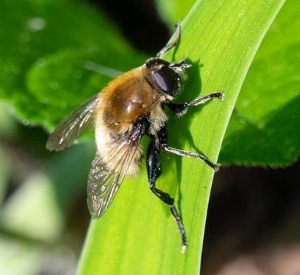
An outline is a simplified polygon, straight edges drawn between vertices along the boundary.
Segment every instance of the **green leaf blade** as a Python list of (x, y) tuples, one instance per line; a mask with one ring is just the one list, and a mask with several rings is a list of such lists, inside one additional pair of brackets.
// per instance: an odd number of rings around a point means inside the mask
[[(145, 170), (137, 180), (125, 180), (113, 204), (108, 211), (101, 219), (92, 222), (77, 274), (166, 274), (199, 274), (202, 245), (207, 208), (213, 175), (213, 170), (196, 160), (178, 158), (170, 156), (170, 161), (164, 157), (163, 166), (164, 172), (157, 182), (158, 187), (176, 197), (187, 232), (189, 246), (185, 254), (180, 253), (180, 237), (175, 223), (170, 215), (168, 207), (164, 205), (148, 191)], [(180, 120), (171, 117), (169, 125), (170, 146), (195, 151), (200, 151), (216, 162), (223, 137), (239, 92), (250, 65), (263, 37), (284, 1), (261, 2), (256, 0), (241, 2), (209, 0), (197, 2), (187, 17), (182, 23), (182, 34), (179, 46), (174, 52), (175, 60), (188, 57), (193, 64), (186, 87), (178, 101), (190, 100), (202, 95), (217, 91), (225, 91), (225, 99), (223, 103), (217, 101), (209, 102), (202, 111), (193, 110)], [(171, 53), (167, 53), (167, 60), (173, 60)]]
[[(299, 135), (298, 126), (300, 122), (299, 109), (300, 69), (299, 65), (300, 47), (300, 36), (298, 30), (300, 27), (299, 12), (299, 2), (295, 1), (288, 1), (272, 25), (261, 46), (252, 64), (244, 83), (225, 137), (220, 157), (220, 161), (226, 164), (267, 165), (275, 167), (288, 165), (295, 161), (298, 157), (300, 152)], [(292, 25), (290, 19), (294, 17)]]

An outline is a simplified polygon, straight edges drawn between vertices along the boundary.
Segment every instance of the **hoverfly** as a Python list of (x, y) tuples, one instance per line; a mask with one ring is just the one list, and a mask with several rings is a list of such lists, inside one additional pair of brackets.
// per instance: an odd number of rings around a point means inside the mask
[(185, 114), (190, 107), (200, 105), (214, 98), (223, 99), (223, 93), (213, 93), (189, 102), (179, 103), (172, 102), (181, 93), (185, 70), (192, 66), (184, 59), (177, 63), (171, 63), (159, 57), (178, 44), (180, 36), (180, 24), (177, 24), (174, 41), (169, 43), (153, 58), (148, 59), (143, 65), (128, 72), (114, 79), (97, 94), (75, 110), (62, 121), (50, 136), (46, 146), (50, 150), (61, 150), (71, 145), (91, 124), (95, 124), (95, 131), (97, 150), (88, 178), (88, 207), (93, 218), (98, 218), (103, 215), (112, 202), (125, 176), (138, 174), (142, 150), (140, 144), (142, 136), (147, 135), (151, 140), (147, 150), (146, 163), (150, 190), (160, 199), (170, 207), (171, 212), (177, 223), (181, 236), (182, 248), (185, 249), (187, 245), (186, 233), (180, 216), (174, 204), (174, 199), (169, 195), (156, 187), (156, 182), (161, 172), (160, 151), (163, 150), (177, 155), (193, 157), (200, 159), (216, 171), (218, 170), (220, 164), (214, 164), (206, 157), (197, 153), (177, 149), (169, 146), (166, 128), (167, 118), (164, 108), (167, 107), (179, 117)]

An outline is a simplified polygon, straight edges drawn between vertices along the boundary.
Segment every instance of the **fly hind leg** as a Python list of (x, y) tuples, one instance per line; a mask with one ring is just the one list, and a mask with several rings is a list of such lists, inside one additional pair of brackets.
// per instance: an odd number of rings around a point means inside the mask
[(188, 244), (184, 227), (180, 216), (174, 204), (174, 199), (170, 197), (170, 195), (166, 193), (159, 189), (157, 189), (155, 184), (157, 179), (161, 173), (161, 164), (159, 156), (160, 149), (158, 144), (159, 140), (152, 137), (152, 140), (148, 148), (147, 155), (147, 168), (149, 185), (152, 192), (160, 199), (170, 207), (171, 212), (177, 223), (179, 231), (181, 236), (182, 246), (182, 251), (184, 252)]

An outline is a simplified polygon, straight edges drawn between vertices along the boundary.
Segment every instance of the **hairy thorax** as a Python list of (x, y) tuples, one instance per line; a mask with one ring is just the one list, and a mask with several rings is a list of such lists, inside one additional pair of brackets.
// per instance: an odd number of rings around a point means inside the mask
[(148, 114), (151, 110), (154, 100), (153, 95), (148, 83), (144, 80), (141, 79), (137, 81), (136, 79), (131, 79), (125, 82), (122, 86), (116, 88), (113, 93), (110, 97), (103, 112), (103, 120), (106, 126), (113, 132), (122, 132), (122, 128), (127, 127), (134, 124), (140, 117)]
[[(102, 156), (104, 161), (113, 172), (117, 162), (121, 160), (125, 152), (124, 148), (130, 147), (126, 142), (130, 141), (119, 137), (127, 137), (133, 130), (134, 125), (140, 117), (146, 116), (150, 122), (150, 132), (155, 132), (164, 124), (167, 118), (161, 107), (162, 98), (159, 94), (140, 73), (141, 67), (124, 74), (116, 79), (100, 92), (99, 112), (96, 118), (97, 129), (96, 134), (97, 147)], [(138, 171), (138, 163), (142, 153), (140, 146), (138, 145), (130, 145), (132, 150), (126, 149), (128, 154), (132, 154), (132, 162), (126, 173), (128, 175), (135, 175)]]

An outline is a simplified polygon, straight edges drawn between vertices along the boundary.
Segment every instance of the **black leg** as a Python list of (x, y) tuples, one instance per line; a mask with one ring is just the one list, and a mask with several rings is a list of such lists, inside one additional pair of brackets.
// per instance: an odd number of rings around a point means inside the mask
[[(147, 153), (147, 169), (149, 185), (152, 192), (160, 199), (165, 203), (169, 205), (171, 212), (177, 223), (181, 237), (182, 241), (182, 251), (184, 251), (188, 244), (184, 227), (180, 216), (174, 204), (174, 199), (170, 197), (170, 195), (156, 188), (155, 184), (157, 179), (161, 173), (161, 164), (159, 156), (160, 145), (158, 144), (160, 143), (159, 139), (152, 137), (152, 140), (148, 148)], [(167, 138), (164, 135), (163, 138)]]
[(184, 71), (186, 69), (191, 67), (192, 66), (189, 62), (188, 64), (188, 60), (189, 59), (185, 58), (181, 60), (177, 63), (175, 62), (170, 64), (169, 67), (173, 69), (175, 69), (175, 71), (179, 71), (177, 70)]
[(218, 171), (220, 166), (220, 164), (216, 164), (212, 162), (206, 157), (200, 154), (193, 152), (191, 152), (167, 146), (168, 145), (163, 145), (162, 148), (166, 151), (180, 156), (184, 156), (193, 157), (197, 158), (201, 160), (212, 168), (216, 171)]
[(166, 45), (157, 53), (156, 58), (160, 58), (160, 56), (168, 51), (177, 45), (179, 41), (180, 37), (181, 28), (180, 27), (180, 23), (177, 23), (175, 27), (176, 27), (175, 32), (175, 36), (174, 40)]
[(171, 103), (165, 104), (179, 117), (185, 114), (188, 110), (189, 107), (193, 106), (197, 106), (203, 104), (208, 101), (214, 98), (218, 98), (219, 100), (223, 101), (224, 95), (224, 93), (216, 92), (218, 93), (213, 93), (205, 96), (201, 98), (199, 98), (189, 102), (179, 103)]

